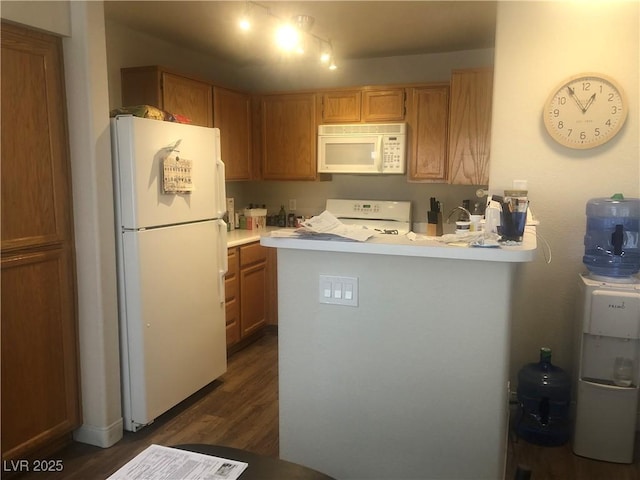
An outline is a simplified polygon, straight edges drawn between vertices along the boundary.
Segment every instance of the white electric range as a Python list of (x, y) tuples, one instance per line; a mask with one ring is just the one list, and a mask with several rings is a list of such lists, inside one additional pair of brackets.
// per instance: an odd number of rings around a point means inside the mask
[(325, 208), (343, 223), (353, 225), (362, 225), (377, 231), (376, 235), (406, 235), (411, 229), (411, 202), (402, 201), (361, 200), (341, 199), (327, 199)]

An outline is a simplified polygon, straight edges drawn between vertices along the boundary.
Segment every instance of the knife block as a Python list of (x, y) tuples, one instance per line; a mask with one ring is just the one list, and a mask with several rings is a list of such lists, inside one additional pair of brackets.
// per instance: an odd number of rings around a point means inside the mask
[[(442, 236), (443, 232), (442, 213), (438, 211), (436, 219), (435, 217), (436, 223), (430, 223), (432, 222), (427, 223), (427, 236)], [(433, 221), (434, 219), (432, 217), (429, 220)], [(431, 211), (429, 215), (431, 216)]]

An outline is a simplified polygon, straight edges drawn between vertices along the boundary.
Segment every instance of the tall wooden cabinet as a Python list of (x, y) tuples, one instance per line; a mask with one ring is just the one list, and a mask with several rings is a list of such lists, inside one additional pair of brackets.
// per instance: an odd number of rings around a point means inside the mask
[(316, 178), (316, 139), (317, 135), (316, 124), (316, 112), (315, 93), (296, 93), (294, 94), (275, 94), (262, 96), (260, 109), (262, 142), (262, 178), (266, 180), (312, 180)]
[(453, 184), (480, 185), (487, 185), (489, 178), (493, 76), (493, 68), (479, 68), (477, 69), (454, 70), (451, 77), (449, 139), (449, 182)]
[(252, 141), (251, 126), (252, 122), (251, 97), (247, 94), (215, 86), (213, 86), (213, 108), (214, 118), (213, 125), (221, 130), (221, 149), (222, 159), (226, 167), (226, 180), (249, 180), (252, 176)]
[(449, 85), (435, 85), (420, 86), (411, 88), (409, 96), (411, 100), (409, 115), (410, 138), (408, 144), (408, 177), (409, 181), (442, 182), (446, 181), (447, 171), (447, 134), (449, 91)]
[(3, 23), (1, 31), (1, 113), (2, 117), (1, 134), (1, 246), (2, 250), (1, 305), (1, 399), (2, 421), (1, 443), (3, 460), (23, 459), (65, 439), (81, 422), (78, 364), (75, 265), (71, 186), (62, 49), (60, 38)]

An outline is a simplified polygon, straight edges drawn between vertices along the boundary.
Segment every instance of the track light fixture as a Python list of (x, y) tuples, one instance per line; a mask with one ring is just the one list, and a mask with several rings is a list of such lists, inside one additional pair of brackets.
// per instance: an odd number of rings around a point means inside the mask
[(286, 21), (271, 12), (270, 8), (257, 2), (247, 1), (241, 17), (238, 24), (240, 29), (248, 32), (251, 28), (252, 14), (256, 7), (262, 10), (267, 16), (278, 20), (279, 25), (276, 29), (275, 34), (275, 43), (280, 50), (287, 53), (296, 53), (300, 55), (307, 53), (308, 49), (315, 43), (318, 47), (320, 62), (328, 66), (331, 71), (337, 68), (333, 52), (333, 48), (330, 40), (320, 37), (312, 33), (311, 30), (315, 22), (313, 17), (306, 15), (297, 15)]

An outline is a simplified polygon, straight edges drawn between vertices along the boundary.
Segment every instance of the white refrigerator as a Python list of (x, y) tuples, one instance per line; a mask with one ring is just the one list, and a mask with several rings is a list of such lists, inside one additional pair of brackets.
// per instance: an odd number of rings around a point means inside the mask
[(226, 344), (224, 278), (227, 268), (226, 225), (222, 218), (226, 206), (224, 165), (220, 156), (220, 134), (218, 129), (166, 122), (123, 115), (111, 120), (118, 270), (118, 286), (123, 418), (125, 431), (137, 431), (174, 406), (226, 372)]

